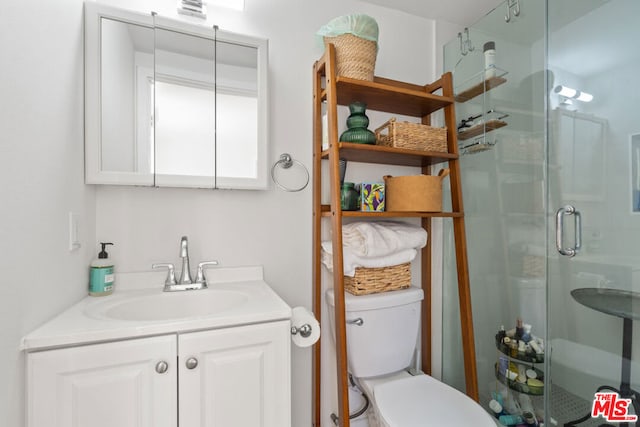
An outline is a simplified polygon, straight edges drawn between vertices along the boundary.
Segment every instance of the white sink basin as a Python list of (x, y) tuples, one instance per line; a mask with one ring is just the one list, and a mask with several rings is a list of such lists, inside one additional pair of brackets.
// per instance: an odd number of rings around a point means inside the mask
[(249, 297), (245, 292), (232, 290), (209, 289), (200, 290), (173, 292), (161, 292), (126, 298), (118, 300), (106, 300), (98, 305), (94, 306), (86, 313), (92, 316), (109, 319), (131, 321), (143, 321), (172, 320), (203, 317), (218, 314), (238, 307), (246, 303)]
[(111, 295), (99, 298), (88, 296), (23, 338), (21, 350), (31, 351), (149, 336), (224, 328), (290, 319), (292, 310), (271, 288), (264, 280), (261, 267), (249, 266), (245, 267), (217, 268), (210, 270), (208, 289), (162, 293), (163, 274), (147, 272), (121, 274), (115, 292)]

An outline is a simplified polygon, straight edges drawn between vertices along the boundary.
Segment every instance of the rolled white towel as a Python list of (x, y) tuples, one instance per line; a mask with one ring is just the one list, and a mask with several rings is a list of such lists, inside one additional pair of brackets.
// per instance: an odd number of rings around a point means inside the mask
[[(360, 267), (369, 268), (376, 268), (387, 267), (401, 264), (412, 261), (417, 256), (417, 249), (405, 249), (386, 256), (376, 257), (363, 257), (356, 254), (348, 248), (343, 248), (343, 273), (345, 276), (354, 277), (356, 268)], [(322, 249), (321, 259), (324, 265), (331, 271), (333, 271), (333, 266), (332, 243), (327, 241), (322, 243)]]
[(356, 222), (343, 225), (343, 246), (350, 249), (355, 254), (359, 256), (374, 257), (386, 256), (405, 249), (418, 249), (424, 247), (427, 241), (427, 232), (422, 227), (394, 221), (378, 221), (374, 222)]
[(546, 257), (547, 253), (546, 248), (547, 247), (528, 244), (525, 247), (525, 253), (529, 255), (537, 256), (542, 257)]

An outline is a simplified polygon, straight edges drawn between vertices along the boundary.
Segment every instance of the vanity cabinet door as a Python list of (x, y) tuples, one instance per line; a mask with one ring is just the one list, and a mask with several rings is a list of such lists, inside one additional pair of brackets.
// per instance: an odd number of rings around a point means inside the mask
[(177, 396), (176, 335), (164, 336), (27, 353), (27, 427), (177, 427)]
[(290, 389), (290, 321), (275, 322), (179, 335), (179, 423), (180, 427), (287, 427), (291, 426)]

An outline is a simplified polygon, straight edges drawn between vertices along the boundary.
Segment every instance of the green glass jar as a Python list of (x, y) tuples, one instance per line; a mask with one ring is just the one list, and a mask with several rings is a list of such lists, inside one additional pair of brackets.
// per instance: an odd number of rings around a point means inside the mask
[(345, 142), (368, 144), (375, 144), (376, 140), (375, 134), (367, 128), (369, 124), (369, 120), (365, 113), (366, 109), (366, 104), (361, 102), (354, 102), (349, 105), (350, 114), (346, 121), (348, 130), (343, 133), (340, 137), (340, 141)]
[(341, 188), (341, 209), (344, 211), (352, 211), (358, 209), (359, 195), (358, 191), (355, 188), (355, 184), (351, 182), (344, 182)]

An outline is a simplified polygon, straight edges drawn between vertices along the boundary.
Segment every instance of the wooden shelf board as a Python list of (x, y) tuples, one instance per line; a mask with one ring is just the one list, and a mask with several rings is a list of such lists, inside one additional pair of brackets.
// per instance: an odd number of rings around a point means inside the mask
[[(463, 217), (464, 214), (457, 212), (382, 212), (374, 212), (352, 211), (342, 211), (342, 217), (349, 217), (372, 218), (392, 218), (409, 217), (432, 218), (448, 218)], [(327, 217), (332, 216), (331, 208), (330, 205), (322, 205), (321, 210), (322, 216)]]
[(458, 134), (458, 140), (466, 140), (471, 138), (503, 127), (507, 125), (507, 123), (501, 120), (493, 119), (481, 124), (472, 127)]
[[(454, 160), (458, 158), (457, 154), (437, 152), (410, 150), (377, 145), (349, 143), (347, 142), (339, 142), (340, 157), (350, 161), (366, 163), (385, 164), (422, 167)], [(328, 158), (329, 154), (329, 150), (322, 151), (322, 158)]]
[[(348, 105), (356, 101), (367, 103), (367, 109), (381, 111), (391, 114), (400, 114), (415, 117), (424, 117), (454, 103), (454, 98), (429, 93), (425, 90), (416, 90), (420, 86), (407, 85), (403, 86), (385, 83), (391, 80), (375, 77), (373, 82), (343, 77), (336, 77), (337, 103), (341, 105)], [(326, 88), (321, 92), (322, 100), (326, 99)]]
[(467, 89), (460, 93), (455, 96), (455, 101), (462, 103), (468, 101), (485, 92), (490, 90), (503, 84), (508, 80), (502, 77), (492, 77), (477, 84)]

